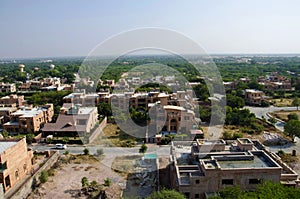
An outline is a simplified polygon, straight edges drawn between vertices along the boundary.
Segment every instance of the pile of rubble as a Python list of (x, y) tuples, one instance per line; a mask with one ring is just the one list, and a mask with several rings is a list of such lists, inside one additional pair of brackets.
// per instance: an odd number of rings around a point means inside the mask
[(284, 138), (280, 135), (276, 133), (272, 133), (264, 131), (264, 132), (261, 136), (261, 137), (264, 141), (262, 142), (266, 145), (284, 145), (288, 143), (289, 141)]

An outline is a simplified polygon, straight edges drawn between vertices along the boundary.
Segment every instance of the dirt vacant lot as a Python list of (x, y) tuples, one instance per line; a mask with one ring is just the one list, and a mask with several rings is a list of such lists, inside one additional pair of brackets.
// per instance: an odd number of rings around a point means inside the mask
[(86, 198), (86, 196), (81, 193), (82, 184), (81, 183), (81, 179), (86, 176), (89, 182), (96, 180), (99, 184), (103, 184), (105, 178), (110, 178), (113, 184), (115, 195), (116, 197), (111, 198), (118, 198), (117, 196), (120, 192), (121, 188), (126, 185), (125, 178), (115, 172), (111, 170), (111, 168), (106, 166), (91, 156), (85, 156), (81, 155), (75, 156), (69, 156), (69, 161), (61, 163), (59, 167), (55, 169), (54, 176), (50, 176), (47, 182), (41, 185), (28, 197), (29, 199), (48, 198), (62, 198), (66, 199), (71, 198)]

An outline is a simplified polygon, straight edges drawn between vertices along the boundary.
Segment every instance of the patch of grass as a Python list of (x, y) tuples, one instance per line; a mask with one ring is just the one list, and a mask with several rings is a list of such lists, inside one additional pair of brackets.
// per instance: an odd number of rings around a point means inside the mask
[(281, 107), (291, 106), (292, 104), (293, 99), (282, 98), (280, 99), (275, 99), (271, 100), (274, 104), (274, 106)]

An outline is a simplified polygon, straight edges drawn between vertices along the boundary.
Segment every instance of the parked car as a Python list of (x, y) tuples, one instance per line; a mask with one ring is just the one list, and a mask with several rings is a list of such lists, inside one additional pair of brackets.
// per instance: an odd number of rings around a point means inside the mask
[(67, 146), (63, 144), (59, 144), (59, 143), (55, 145), (55, 148), (58, 149), (66, 149), (67, 147)]

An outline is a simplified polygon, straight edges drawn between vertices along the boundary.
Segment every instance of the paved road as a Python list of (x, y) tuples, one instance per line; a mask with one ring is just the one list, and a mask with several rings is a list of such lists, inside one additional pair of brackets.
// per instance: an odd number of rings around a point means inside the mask
[[(77, 146), (68, 145), (67, 149), (70, 153), (75, 154), (83, 154), (83, 152), (84, 148), (88, 148), (90, 152), (90, 154), (95, 154), (97, 150), (97, 149), (102, 148), (104, 152), (104, 154), (109, 155), (125, 155), (138, 154), (139, 152), (140, 146), (132, 147), (134, 148), (113, 147), (94, 146), (87, 146), (75, 145)], [(160, 146), (153, 144), (147, 144), (148, 148), (147, 153), (156, 153), (160, 155), (169, 155), (170, 153), (170, 146)], [(35, 144), (31, 146), (28, 146), (34, 150), (40, 151), (51, 150), (58, 150), (56, 149), (55, 149), (53, 143), (52, 145), (40, 144)], [(66, 150), (60, 150), (59, 149), (60, 153), (62, 153)]]
[[(269, 119), (268, 113), (276, 111), (282, 111), (280, 110), (286, 111), (290, 111), (297, 110), (297, 107), (276, 107), (272, 106), (268, 107), (257, 107), (245, 106), (246, 109), (247, 107), (250, 111), (256, 115), (256, 117), (262, 119), (264, 116), (264, 118)], [(277, 121), (275, 125), (276, 128), (282, 131), (283, 131), (284, 127), (283, 129), (285, 123), (281, 121)]]
[(272, 106), (268, 107), (258, 107), (246, 106), (244, 107), (250, 110), (250, 111), (256, 115), (256, 117), (261, 118), (262, 118), (263, 115), (266, 118), (270, 118), (267, 115), (268, 112), (280, 111), (281, 110), (286, 111), (290, 111), (297, 110), (297, 108), (295, 107), (276, 107)]
[[(244, 108), (247, 108), (259, 118), (262, 118), (263, 115), (267, 120), (269, 117), (267, 114), (267, 113), (277, 111), (283, 110), (284, 111), (290, 111), (297, 110), (297, 107), (276, 107), (272, 106), (268, 107), (251, 107), (247, 106)], [(277, 150), (282, 150), (288, 153), (290, 153), (294, 150), (296, 150), (298, 154), (300, 151), (300, 140), (297, 136), (295, 140), (296, 141), (295, 143), (291, 143), (281, 146), (273, 146), (269, 147), (270, 151), (275, 152), (279, 151)], [(283, 122), (278, 121), (275, 126), (276, 126), (276, 128), (282, 131), (285, 123)]]

